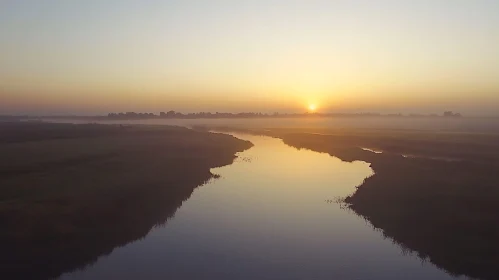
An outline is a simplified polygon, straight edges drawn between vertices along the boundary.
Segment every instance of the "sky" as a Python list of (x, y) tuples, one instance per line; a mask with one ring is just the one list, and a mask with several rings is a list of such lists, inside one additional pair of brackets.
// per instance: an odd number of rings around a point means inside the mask
[(207, 111), (234, 112), (242, 111), (281, 112), (302, 112), (312, 103), (322, 112), (366, 112), (439, 113), (444, 110), (453, 110), (468, 114), (499, 114), (499, 0), (377, 0), (322, 1), (306, 0), (199, 1), (63, 0), (0, 0), (0, 114), (96, 114), (125, 111), (157, 112), (171, 110), (187, 112)]

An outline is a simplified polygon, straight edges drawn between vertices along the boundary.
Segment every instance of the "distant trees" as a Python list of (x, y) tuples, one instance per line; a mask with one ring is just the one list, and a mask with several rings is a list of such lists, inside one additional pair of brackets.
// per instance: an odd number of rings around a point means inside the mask
[(223, 113), (219, 112), (213, 113), (209, 112), (189, 113), (185, 114), (171, 110), (167, 112), (160, 112), (159, 115), (155, 115), (152, 113), (138, 113), (134, 112), (118, 113), (109, 113), (107, 118), (124, 119), (130, 119), (153, 118), (184, 118), (188, 119), (203, 118), (253, 118), (266, 117), (293, 116), (297, 116), (301, 114), (283, 114), (275, 113), (271, 115), (267, 114), (264, 114), (260, 112), (256, 113), (251, 112), (233, 113)]
[(147, 118), (151, 118), (158, 117), (152, 113), (141, 113), (131, 112), (127, 112), (125, 113), (110, 113), (108, 114), (108, 118), (123, 119), (134, 119)]
[(463, 116), (459, 113), (453, 113), (453, 111), (445, 111), (443, 114), (444, 117), (460, 117)]
[[(393, 118), (416, 117), (420, 118), (429, 117), (439, 117), (438, 115), (434, 114), (429, 115), (415, 114), (404, 115), (400, 113), (394, 114), (383, 114), (371, 112), (357, 113), (316, 113), (312, 114), (308, 113), (291, 113), (293, 114), (275, 112), (270, 114), (258, 112), (225, 113), (221, 112), (217, 112), (213, 113), (209, 112), (187, 113), (185, 114), (171, 110), (166, 112), (163, 111), (156, 115), (152, 113), (138, 113), (134, 112), (118, 113), (109, 113), (107, 117), (113, 119), (150, 119), (154, 118), (171, 119), (203, 119), (242, 118), (283, 118), (306, 117), (384, 117)], [(462, 117), (461, 113), (455, 113), (452, 111), (445, 111), (441, 117)]]

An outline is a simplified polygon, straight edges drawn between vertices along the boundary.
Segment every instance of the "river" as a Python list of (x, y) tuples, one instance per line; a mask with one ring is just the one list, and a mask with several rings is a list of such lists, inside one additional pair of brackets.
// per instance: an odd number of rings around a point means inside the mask
[(334, 202), (339, 197), (344, 197), (354, 192), (356, 186), (373, 173), (368, 164), (364, 162), (347, 163), (327, 154), (293, 148), (284, 144), (281, 140), (267, 137), (238, 134), (233, 134), (237, 137), (251, 141), (256, 146), (239, 154), (234, 164), (211, 170), (221, 178), (212, 180), (197, 189), (169, 221), (152, 229), (145, 238), (116, 249), (109, 255), (103, 256), (93, 265), (61, 276), (62, 280), (77, 279), (289, 279), (435, 279), (455, 279), (432, 265), (403, 250), (370, 226), (368, 222)]

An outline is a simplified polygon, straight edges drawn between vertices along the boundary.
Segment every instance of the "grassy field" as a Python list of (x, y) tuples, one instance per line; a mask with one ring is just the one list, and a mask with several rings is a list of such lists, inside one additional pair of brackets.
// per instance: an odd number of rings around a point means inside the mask
[[(362, 160), (370, 163), (375, 173), (362, 184), (353, 195), (345, 199), (351, 209), (369, 221), (374, 227), (382, 230), (385, 236), (390, 238), (404, 248), (415, 252), (422, 258), (429, 261), (455, 275), (464, 275), (481, 279), (499, 279), (499, 136), (482, 134), (460, 134), (417, 131), (395, 131), (380, 131), (330, 131), (330, 135), (277, 131), (272, 132), (283, 139), (285, 143), (294, 147), (329, 153), (346, 161)], [(378, 153), (362, 150), (361, 146), (383, 152)], [(400, 155), (412, 155), (407, 158)]]
[[(425, 130), (326, 128), (281, 128), (255, 129), (227, 127), (218, 127), (217, 130), (236, 130), (282, 138), (284, 142), (290, 146), (328, 153), (345, 161), (359, 160), (369, 162), (375, 174), (364, 182), (351, 197), (346, 197), (345, 201), (354, 212), (363, 217), (406, 251), (415, 252), (423, 259), (432, 263), (454, 275), (464, 275), (480, 279), (499, 279), (499, 135), (495, 134)], [(361, 148), (367, 148), (381, 153), (367, 151)]]
[[(212, 177), (210, 168), (231, 163), (236, 152), (249, 148), (252, 144), (223, 134), (215, 134), (176, 127), (154, 126), (82, 125), (29, 123), (1, 123), (0, 130), (0, 225), (3, 229), (0, 233), (0, 272), (9, 279), (47, 278), (81, 267), (94, 261), (98, 256), (109, 253), (116, 247), (145, 236), (152, 226), (167, 221), (191, 194), (194, 188)], [(363, 160), (370, 163), (375, 173), (362, 184), (353, 195), (345, 199), (351, 209), (362, 216), (397, 244), (455, 275), (465, 275), (481, 279), (499, 279), (499, 175), (499, 135), (484, 133), (388, 129), (318, 128), (271, 128), (267, 129), (245, 128), (242, 131), (282, 138), (287, 145), (327, 153), (347, 161)], [(232, 127), (217, 127), (218, 130), (238, 130)], [(374, 153), (361, 148), (369, 148), (383, 153)]]
[(193, 131), (180, 127), (85, 125), (30, 123), (0, 123), (0, 249), (0, 274), (5, 279), (47, 279), (92, 263), (100, 256), (111, 252), (114, 248), (145, 236), (154, 225), (165, 223), (191, 194), (195, 188), (213, 177), (209, 168), (230, 164), (235, 157), (235, 153), (249, 148), (252, 144), (227, 135)]

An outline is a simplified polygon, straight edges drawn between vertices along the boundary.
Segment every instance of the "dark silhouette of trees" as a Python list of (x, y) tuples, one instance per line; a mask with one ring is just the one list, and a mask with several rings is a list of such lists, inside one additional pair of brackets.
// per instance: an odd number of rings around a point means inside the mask
[(460, 117), (463, 116), (459, 113), (453, 113), (453, 111), (445, 111), (443, 115), (445, 117)]
[[(106, 117), (113, 119), (150, 119), (154, 118), (171, 119), (211, 119), (234, 118), (285, 118), (308, 117), (374, 117), (397, 118), (435, 118), (439, 116), (435, 114), (428, 115), (420, 114), (413, 114), (405, 115), (401, 113), (391, 114), (382, 114), (374, 112), (354, 113), (314, 113), (312, 114), (307, 112), (303, 113), (282, 113), (276, 112), (269, 114), (268, 113), (254, 112), (227, 113), (219, 112), (211, 113), (213, 112), (183, 113), (174, 111), (174, 109), (166, 112), (163, 111), (156, 115), (152, 113), (138, 113), (134, 112), (118, 113), (109, 113)], [(441, 117), (461, 117), (461, 113), (455, 113), (451, 111), (445, 111)]]

